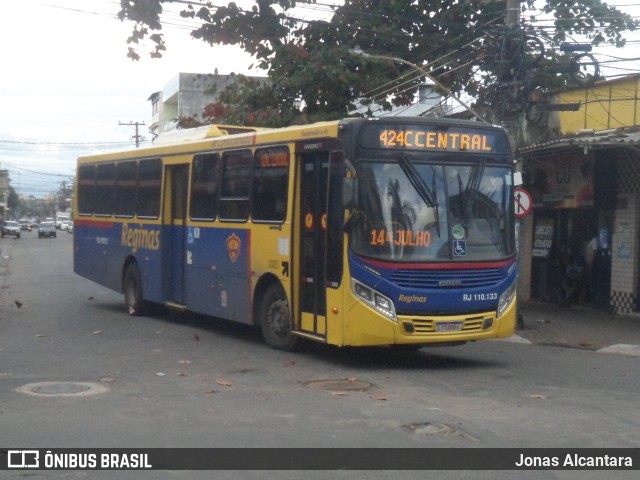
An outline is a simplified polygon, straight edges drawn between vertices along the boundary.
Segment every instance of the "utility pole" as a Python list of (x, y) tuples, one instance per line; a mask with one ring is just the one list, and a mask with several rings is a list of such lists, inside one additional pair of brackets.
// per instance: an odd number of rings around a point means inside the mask
[[(505, 24), (509, 27), (516, 27), (520, 25), (520, 6), (521, 0), (507, 0), (506, 7), (506, 13)], [(521, 128), (519, 123), (513, 130), (506, 128), (511, 141), (511, 147), (514, 154), (514, 159), (517, 164), (517, 169), (522, 172), (522, 160), (517, 158), (518, 144), (519, 135), (514, 135), (514, 130)], [(516, 219), (516, 252), (520, 251), (519, 245), (521, 236), (524, 237), (525, 235), (522, 219)], [(516, 299), (516, 314), (517, 328), (525, 328), (524, 318), (519, 311), (520, 298)], [(521, 269), (520, 255), (518, 253), (518, 268)], [(527, 241), (531, 241), (531, 232), (527, 231), (528, 237)], [(530, 277), (531, 273), (529, 270), (528, 274)], [(519, 280), (515, 281), (519, 284)]]
[(139, 126), (142, 126), (146, 124), (143, 122), (133, 122), (131, 121), (127, 123), (122, 122), (118, 122), (120, 126), (135, 126), (135, 134), (133, 138), (135, 139), (136, 144), (136, 148), (139, 148), (139, 145), (142, 138), (139, 134)]
[(506, 5), (506, 15), (505, 22), (507, 26), (515, 26), (519, 25), (520, 21), (520, 6), (521, 0), (507, 0)]

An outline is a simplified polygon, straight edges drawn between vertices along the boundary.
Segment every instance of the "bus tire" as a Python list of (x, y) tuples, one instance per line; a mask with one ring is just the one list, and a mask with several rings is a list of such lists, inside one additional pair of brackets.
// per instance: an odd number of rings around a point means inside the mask
[(260, 326), (265, 343), (271, 347), (279, 350), (290, 351), (294, 349), (299, 340), (292, 332), (292, 325), (289, 304), (285, 293), (280, 286), (274, 284), (268, 287), (261, 299), (259, 312)]
[(140, 316), (144, 315), (147, 309), (147, 305), (143, 298), (143, 292), (141, 274), (139, 268), (136, 263), (132, 263), (127, 268), (124, 278), (124, 292), (125, 304), (128, 310), (129, 316)]

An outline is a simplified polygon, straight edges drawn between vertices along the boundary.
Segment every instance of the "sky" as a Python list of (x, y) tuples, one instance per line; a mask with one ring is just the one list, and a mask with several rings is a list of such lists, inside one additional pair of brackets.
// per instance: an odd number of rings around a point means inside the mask
[[(109, 145), (134, 146), (135, 128), (118, 123), (141, 122), (150, 124), (151, 112), (150, 95), (160, 89), (180, 72), (211, 73), (216, 67), (221, 74), (250, 72), (251, 57), (235, 47), (214, 47), (190, 38), (187, 21), (174, 14), (169, 16), (173, 25), (167, 27), (164, 32), (168, 48), (162, 59), (152, 59), (143, 54), (140, 61), (134, 62), (126, 57), (129, 46), (125, 43), (133, 24), (118, 21), (119, 0), (4, 0), (0, 12), (0, 106), (0, 168), (9, 170), (12, 185), (19, 194), (41, 196), (57, 191), (63, 181), (69, 182), (73, 176), (77, 157)], [(150, 139), (147, 128), (142, 126), (140, 132)]]
[[(201, 41), (192, 39), (189, 34), (195, 23), (180, 18), (177, 12), (185, 5), (166, 6), (163, 31), (168, 49), (161, 59), (150, 59), (141, 48), (142, 60), (134, 62), (127, 58), (127, 40), (133, 24), (117, 20), (120, 0), (3, 0), (0, 9), (0, 106), (0, 168), (9, 170), (12, 186), (20, 194), (40, 197), (59, 190), (61, 183), (72, 181), (77, 157), (106, 148), (133, 148), (135, 129), (119, 123), (143, 122), (149, 125), (151, 117), (150, 95), (160, 90), (180, 72), (203, 73), (261, 73), (249, 70), (253, 60), (237, 47), (210, 46)], [(639, 31), (625, 49), (607, 52), (597, 48), (594, 52), (607, 61), (614, 74), (638, 72), (640, 36)], [(341, 0), (322, 0), (315, 7), (302, 2), (296, 13), (297, 18), (329, 18), (331, 10), (327, 5)], [(640, 10), (640, 0), (611, 0), (610, 4), (620, 5), (622, 10), (631, 12)], [(235, 0), (245, 9), (254, 3), (250, 0)], [(151, 140), (146, 125), (139, 132)], [(218, 4), (226, 4), (229, 0), (219, 0)]]

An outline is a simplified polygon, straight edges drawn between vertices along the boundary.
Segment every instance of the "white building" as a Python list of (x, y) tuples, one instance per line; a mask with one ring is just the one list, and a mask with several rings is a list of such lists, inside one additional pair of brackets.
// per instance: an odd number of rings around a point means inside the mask
[[(162, 91), (155, 92), (148, 98), (152, 106), (152, 117), (149, 129), (154, 136), (160, 133), (175, 129), (179, 117), (193, 117), (200, 120), (205, 106), (216, 101), (219, 94), (227, 86), (234, 82), (236, 75), (232, 74), (228, 75), (191, 73), (179, 73), (176, 77), (172, 78), (164, 87)], [(259, 80), (267, 81), (266, 77), (249, 77)]]

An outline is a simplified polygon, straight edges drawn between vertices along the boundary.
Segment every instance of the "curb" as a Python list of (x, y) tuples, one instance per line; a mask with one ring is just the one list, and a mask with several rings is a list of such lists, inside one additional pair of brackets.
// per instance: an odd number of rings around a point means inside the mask
[(598, 353), (602, 353), (617, 354), (631, 356), (636, 356), (640, 357), (640, 345), (622, 344), (610, 345), (612, 346), (605, 347), (596, 351)]
[[(640, 357), (640, 345), (624, 344), (617, 344), (601, 348), (597, 350), (591, 350), (597, 353), (614, 354), (638, 357)], [(532, 345), (535, 343), (527, 339), (520, 336), (521, 335), (514, 334), (513, 336), (505, 338), (496, 338), (490, 340), (512, 343)], [(554, 345), (558, 347), (563, 345)]]
[(499, 338), (489, 339), (495, 341), (499, 341), (511, 343), (528, 344), (532, 344), (534, 343), (530, 341), (519, 335), (515, 334), (510, 337), (503, 338)]

